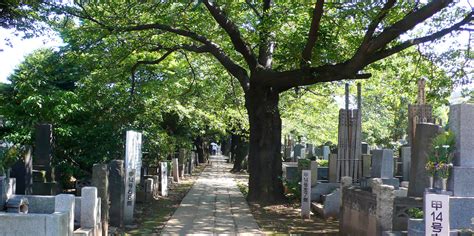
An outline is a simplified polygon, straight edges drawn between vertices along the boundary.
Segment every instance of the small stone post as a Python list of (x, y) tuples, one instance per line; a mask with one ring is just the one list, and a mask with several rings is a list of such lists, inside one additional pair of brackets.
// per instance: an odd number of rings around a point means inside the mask
[(73, 236), (74, 226), (74, 211), (75, 199), (74, 195), (70, 194), (60, 194), (55, 196), (55, 212), (67, 212), (69, 216), (68, 215), (69, 220), (68, 225), (68, 236)]
[(374, 178), (371, 185), (372, 187), (372, 192), (376, 194), (377, 207), (376, 208), (377, 230), (379, 236), (385, 231), (391, 231), (393, 226), (392, 220), (393, 218), (393, 211), (395, 195), (394, 192), (395, 188), (390, 185), (383, 185), (381, 178)]
[(173, 172), (172, 170), (173, 174), (173, 181), (175, 182), (179, 182), (179, 163), (178, 158), (173, 158)]
[(108, 175), (109, 173), (107, 164), (94, 164), (93, 169), (92, 184), (97, 188), (98, 194), (101, 200), (101, 213), (102, 231), (102, 235), (108, 235), (109, 209), (109, 186)]
[(97, 225), (98, 220), (97, 218), (97, 214), (98, 208), (97, 210), (98, 203), (97, 192), (97, 188), (93, 187), (85, 187), (82, 189), (81, 204), (81, 227), (84, 228), (91, 228), (95, 229)]

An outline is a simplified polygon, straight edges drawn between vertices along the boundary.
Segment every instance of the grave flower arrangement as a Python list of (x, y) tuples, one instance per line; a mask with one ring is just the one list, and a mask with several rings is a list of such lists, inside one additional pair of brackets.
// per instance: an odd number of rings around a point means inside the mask
[(452, 165), (452, 160), (454, 156), (455, 144), (455, 138), (454, 133), (450, 131), (447, 131), (442, 133), (435, 137), (432, 141), (432, 148), (427, 162), (425, 168), (431, 177), (430, 181), (436, 176), (443, 179), (444, 182), (449, 176)]

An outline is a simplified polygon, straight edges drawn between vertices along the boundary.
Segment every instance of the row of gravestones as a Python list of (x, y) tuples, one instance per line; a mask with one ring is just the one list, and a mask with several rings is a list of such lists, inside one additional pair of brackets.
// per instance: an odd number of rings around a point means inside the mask
[[(443, 227), (449, 229), (446, 233), (460, 232), (474, 229), (472, 222), (474, 218), (474, 188), (472, 184), (474, 177), (474, 121), (474, 104), (458, 104), (450, 107), (449, 128), (454, 132), (456, 139), (456, 152), (453, 161), (454, 166), (448, 180), (448, 191), (434, 191), (429, 188), (430, 183), (429, 176), (425, 168), (431, 148), (431, 140), (442, 131), (440, 126), (430, 123), (422, 123), (416, 125), (415, 141), (412, 147), (402, 147), (400, 152), (403, 165), (403, 178), (409, 180), (400, 186), (405, 188), (403, 195), (409, 197), (423, 197), (425, 202), (424, 215), (428, 217), (433, 212), (441, 213), (437, 208), (429, 212), (433, 202), (442, 202), (429, 200), (440, 195), (447, 195), (445, 205), (450, 210), (443, 213), (445, 217), (438, 217), (433, 220), (425, 217), (425, 221), (421, 220), (409, 219), (408, 228), (409, 235), (425, 235), (426, 230), (432, 230), (434, 224), (439, 229)], [(368, 168), (370, 176), (367, 182), (371, 183), (371, 179), (377, 179), (385, 186), (392, 186), (392, 191), (397, 191), (396, 195), (401, 197), (398, 179), (394, 177), (394, 159), (392, 150), (373, 150), (373, 156), (368, 159), (371, 164)], [(435, 182), (435, 187), (441, 190), (441, 182)], [(387, 221), (392, 222), (393, 218)], [(364, 203), (359, 201), (359, 205)]]

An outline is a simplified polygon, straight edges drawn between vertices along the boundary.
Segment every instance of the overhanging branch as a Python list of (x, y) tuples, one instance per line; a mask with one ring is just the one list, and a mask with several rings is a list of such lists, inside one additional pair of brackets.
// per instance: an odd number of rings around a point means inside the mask
[(238, 28), (225, 14), (215, 3), (211, 3), (206, 0), (202, 1), (218, 24), (226, 31), (232, 42), (236, 51), (240, 53), (244, 58), (244, 59), (252, 71), (257, 67), (257, 59), (249, 45), (243, 39)]
[(432, 41), (440, 38), (454, 31), (462, 30), (462, 26), (467, 24), (473, 20), (474, 20), (473, 16), (474, 12), (470, 12), (464, 19), (448, 28), (443, 29), (432, 34), (426, 36), (408, 40), (398, 45), (391, 48), (379, 51), (373, 54), (373, 56), (369, 57), (368, 64), (382, 59), (392, 55), (401, 51), (409, 47), (423, 43)]
[(302, 53), (302, 65), (308, 65), (311, 60), (312, 55), (312, 51), (316, 43), (317, 36), (320, 26), (320, 22), (323, 14), (323, 10), (324, 0), (317, 0), (317, 1), (314, 8), (312, 18), (310, 29), (308, 35), (308, 39)]

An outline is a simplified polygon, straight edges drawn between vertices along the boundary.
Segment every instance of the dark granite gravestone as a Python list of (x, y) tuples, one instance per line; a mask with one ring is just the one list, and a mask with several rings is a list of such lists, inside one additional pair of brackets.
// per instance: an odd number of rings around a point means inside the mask
[(421, 123), (416, 125), (416, 129), (415, 140), (414, 145), (411, 150), (412, 151), (411, 156), (411, 167), (409, 176), (409, 180), (408, 197), (423, 197), (425, 189), (429, 186), (429, 181), (428, 174), (425, 168), (430, 151), (432, 139), (440, 133), (441, 127), (437, 125), (428, 123)]
[(109, 182), (108, 177), (109, 173), (107, 164), (93, 164), (92, 184), (97, 188), (97, 192), (99, 199), (100, 197), (101, 205), (100, 203), (101, 209), (102, 235), (108, 235), (109, 210)]
[(32, 174), (33, 170), (32, 159), (32, 146), (26, 146), (24, 156), (13, 165), (10, 173), (10, 177), (16, 179), (16, 194), (24, 194), (28, 195), (32, 194), (32, 189), (33, 179)]
[(124, 202), (124, 193), (123, 195), (125, 184), (125, 168), (123, 160), (113, 160), (108, 164), (109, 178), (109, 184), (108, 189), (109, 187), (110, 207), (109, 212), (110, 220), (109, 224), (116, 227), (120, 227), (123, 223), (123, 219), (124, 209), (123, 210)]
[(59, 186), (55, 179), (55, 171), (51, 164), (52, 160), (53, 132), (52, 124), (39, 124), (36, 126), (35, 141), (34, 154), (33, 159), (33, 194), (38, 195), (57, 195), (60, 191)]

